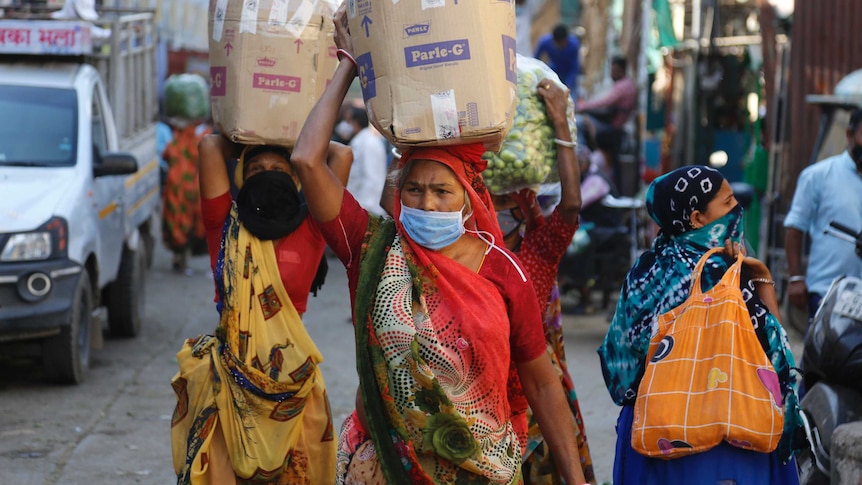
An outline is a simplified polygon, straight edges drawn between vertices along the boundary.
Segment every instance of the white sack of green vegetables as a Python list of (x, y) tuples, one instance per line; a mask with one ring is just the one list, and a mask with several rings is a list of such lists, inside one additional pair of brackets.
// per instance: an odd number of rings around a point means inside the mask
[[(560, 181), (557, 169), (557, 155), (554, 130), (549, 121), (544, 102), (537, 94), (537, 88), (540, 82), (546, 79), (552, 81), (564, 89), (567, 89), (553, 70), (540, 60), (524, 56), (517, 55), (517, 105), (512, 127), (498, 152), (487, 151), (482, 158), (488, 162), (488, 166), (483, 175), (486, 185), (492, 193), (499, 194), (509, 193), (525, 188), (535, 188), (542, 183)], [(570, 96), (567, 111), (572, 140), (577, 140), (574, 113), (574, 104)]]
[(206, 80), (198, 74), (184, 73), (170, 76), (166, 81), (164, 87), (164, 107), (166, 116), (176, 122), (185, 123), (202, 121), (210, 115), (210, 90)]

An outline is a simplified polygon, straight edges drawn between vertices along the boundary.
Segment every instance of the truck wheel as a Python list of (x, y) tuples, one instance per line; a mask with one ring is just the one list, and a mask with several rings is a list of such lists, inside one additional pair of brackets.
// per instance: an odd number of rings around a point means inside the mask
[(135, 337), (140, 332), (144, 301), (146, 255), (143, 247), (136, 251), (126, 247), (123, 251), (122, 258), (117, 279), (109, 287), (107, 293), (108, 321), (111, 334), (118, 337), (129, 338)]
[(62, 327), (60, 334), (45, 340), (43, 347), (43, 360), (46, 374), (49, 380), (62, 384), (80, 384), (84, 379), (89, 369), (90, 357), (90, 321), (93, 309), (93, 296), (88, 273), (85, 269), (80, 276), (73, 303), (68, 315), (68, 325)]
[(153, 264), (154, 259), (155, 247), (156, 242), (155, 238), (149, 231), (148, 229), (141, 232), (143, 247), (145, 251), (146, 255), (145, 259), (146, 263), (146, 269), (151, 269)]

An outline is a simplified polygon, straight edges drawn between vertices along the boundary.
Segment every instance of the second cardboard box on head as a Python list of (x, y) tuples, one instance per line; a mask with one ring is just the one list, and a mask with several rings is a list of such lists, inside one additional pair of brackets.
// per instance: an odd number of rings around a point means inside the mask
[[(348, 16), (363, 95), (371, 123), (395, 146), (450, 145), (479, 141), (496, 151), (511, 126), (516, 98), (515, 16), (513, 0), (347, 0)], [(213, 114), (217, 129), (238, 143), (292, 146), (313, 105), (321, 96), (337, 65), (332, 17), (340, 2), (333, 0), (260, 0), (253, 2), (238, 0), (210, 0), (210, 56)]]

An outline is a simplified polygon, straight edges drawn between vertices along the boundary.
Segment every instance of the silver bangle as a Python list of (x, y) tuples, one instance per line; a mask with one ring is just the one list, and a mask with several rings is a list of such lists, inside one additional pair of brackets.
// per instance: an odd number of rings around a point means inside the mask
[(754, 283), (758, 283), (769, 284), (774, 286), (775, 284), (774, 280), (766, 278), (753, 278), (749, 280)]
[(802, 275), (794, 275), (796, 276), (791, 276), (788, 280), (789, 283), (799, 282), (801, 281), (802, 282), (806, 281), (806, 276)]
[(570, 148), (574, 148), (576, 147), (576, 143), (572, 141), (566, 141), (559, 138), (555, 138), (554, 140), (555, 144), (559, 145), (560, 146)]

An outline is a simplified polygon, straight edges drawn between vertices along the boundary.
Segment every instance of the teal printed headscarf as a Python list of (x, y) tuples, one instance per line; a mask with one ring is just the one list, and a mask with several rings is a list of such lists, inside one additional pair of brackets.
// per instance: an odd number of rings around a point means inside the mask
[[(692, 209), (703, 210), (718, 191), (725, 179), (714, 169), (695, 166), (678, 169), (655, 180), (647, 190), (646, 207), (651, 217), (659, 226), (661, 230), (651, 249), (642, 254), (628, 274), (622, 288), (613, 319), (599, 351), (605, 382), (612, 399), (619, 405), (634, 405), (643, 370), (655, 319), (683, 303), (689, 296), (693, 270), (704, 253), (712, 248), (722, 246), (727, 239), (740, 243), (743, 237), (743, 210), (738, 204), (726, 215), (700, 228), (692, 228), (688, 222)], [(780, 324), (756, 295), (754, 285), (743, 269), (743, 294), (755, 330), (780, 379), (785, 405), (785, 433), (778, 450), (784, 459), (789, 459), (793, 450), (800, 449), (804, 441), (799, 441), (801, 427), (798, 415), (795, 363), (786, 334)], [(707, 291), (719, 281), (732, 262), (725, 255), (717, 255), (707, 260), (701, 280), (703, 290)], [(684, 177), (689, 184), (678, 183)], [(696, 205), (692, 195), (698, 195)]]
[(717, 194), (725, 180), (721, 173), (709, 167), (696, 165), (679, 168), (656, 179), (648, 188), (646, 204), (651, 217), (661, 228), (664, 233), (671, 235), (683, 234), (692, 230), (689, 219), (692, 213), (697, 210), (703, 212), (709, 203)]

